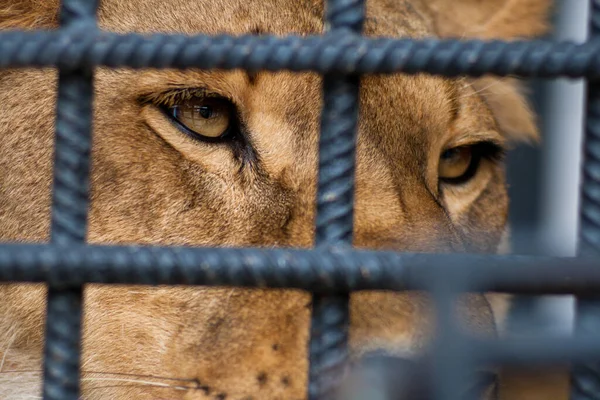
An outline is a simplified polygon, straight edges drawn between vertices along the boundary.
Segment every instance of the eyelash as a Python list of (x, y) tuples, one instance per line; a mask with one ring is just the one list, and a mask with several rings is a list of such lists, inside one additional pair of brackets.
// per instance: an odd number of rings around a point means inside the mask
[(203, 88), (182, 88), (180, 89), (172, 89), (158, 94), (154, 93), (142, 96), (140, 101), (147, 104), (150, 103), (158, 107), (171, 107), (183, 101), (189, 100), (195, 97), (221, 97), (212, 94)]

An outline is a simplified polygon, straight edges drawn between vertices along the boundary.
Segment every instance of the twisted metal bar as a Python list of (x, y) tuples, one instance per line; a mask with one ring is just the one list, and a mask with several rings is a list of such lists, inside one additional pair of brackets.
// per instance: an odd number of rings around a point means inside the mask
[[(440, 276), (441, 268), (422, 268), (432, 263), (452, 264), (449, 258), (413, 258), (391, 254), (307, 252), (303, 253), (250, 250), (183, 251), (166, 249), (86, 249), (69, 246), (84, 240), (87, 197), (87, 178), (89, 143), (70, 135), (91, 111), (81, 99), (91, 95), (91, 76), (87, 71), (93, 66), (166, 67), (236, 68), (303, 71), (310, 70), (328, 74), (426, 72), (450, 76), (494, 73), (498, 75), (600, 77), (600, 42), (595, 41), (582, 45), (539, 42), (502, 43), (365, 39), (350, 34), (350, 30), (358, 31), (362, 18), (352, 12), (361, 2), (338, 0), (339, 8), (328, 17), (346, 32), (333, 32), (322, 38), (254, 38), (155, 36), (96, 34), (85, 21), (86, 30), (65, 29), (55, 33), (0, 33), (0, 67), (58, 66), (61, 70), (57, 127), (57, 148), (52, 240), (64, 248), (25, 247), (0, 247), (0, 280), (48, 281), (51, 285), (47, 317), (57, 323), (48, 335), (45, 398), (77, 398), (78, 384), (71, 385), (78, 368), (78, 344), (69, 333), (80, 330), (81, 292), (75, 288), (85, 282), (136, 283), (240, 284), (249, 286), (294, 287), (332, 293), (357, 289), (379, 288), (384, 289), (421, 288), (428, 277)], [(521, 270), (519, 280), (515, 282), (515, 270), (491, 271), (474, 264), (466, 264), (488, 287), (521, 289), (531, 293), (550, 288), (559, 293), (570, 293), (579, 289), (589, 293), (600, 286), (595, 266), (579, 259), (574, 269), (561, 267), (552, 273), (542, 264), (547, 261), (516, 260), (505, 258), (497, 263), (531, 263), (538, 268), (533, 276)], [(590, 85), (587, 156), (595, 161), (586, 163), (582, 213), (582, 241), (594, 250), (599, 248), (598, 188), (588, 182), (598, 182), (598, 129), (600, 118), (599, 88)], [(64, 0), (61, 18), (65, 27), (78, 25), (79, 18), (90, 19), (96, 1)], [(336, 222), (318, 227), (317, 242), (330, 243), (351, 241), (351, 226)], [(330, 314), (334, 326), (348, 320), (342, 302), (322, 303), (324, 308), (341, 312)], [(580, 329), (586, 330), (585, 316), (599, 313), (585, 312), (597, 303), (581, 301)], [(321, 342), (319, 349), (345, 342), (343, 334)], [(326, 86), (331, 82), (334, 89), (355, 83), (351, 78), (327, 81)], [(331, 218), (347, 221), (348, 211), (338, 215)], [(342, 358), (332, 356), (333, 365), (340, 365)], [(488, 257), (476, 260), (489, 267)], [(323, 386), (331, 394), (332, 380)], [(83, 123), (78, 127), (88, 131), (90, 126)], [(301, 257), (299, 261), (290, 261), (287, 257)], [(318, 371), (329, 371), (327, 363)], [(332, 109), (343, 110), (345, 106), (332, 106)], [(599, 18), (596, 2), (595, 22)]]
[[(598, 258), (600, 254), (600, 82), (588, 82), (587, 100), (586, 131), (584, 141), (584, 161), (582, 173), (579, 244), (579, 252), (581, 256)], [(597, 359), (573, 365), (571, 376), (571, 400), (600, 400), (600, 355)], [(600, 298), (594, 297), (577, 297), (575, 329), (578, 334), (597, 334), (600, 330)], [(591, 0), (590, 19), (590, 39), (600, 39), (600, 0)]]
[(466, 386), (465, 378), (471, 370), (473, 364), (471, 354), (472, 349), (465, 346), (465, 341), (460, 339), (460, 331), (456, 319), (456, 310), (459, 291), (466, 289), (466, 276), (463, 270), (458, 270), (446, 275), (446, 280), (436, 279), (433, 284), (435, 305), (435, 323), (437, 327), (433, 347), (433, 358), (432, 373), (433, 381), (429, 383), (432, 387), (433, 400), (459, 400), (466, 397), (459, 392)]
[[(84, 66), (60, 69), (57, 103), (56, 128), (56, 141), (54, 165), (54, 180), (51, 223), (51, 242), (59, 248), (63, 248), (69, 245), (85, 242), (87, 221), (89, 173), (91, 142), (93, 78), (91, 69)], [(49, 282), (47, 300), (46, 333), (45, 337), (43, 397), (46, 400), (78, 400), (80, 391), (80, 353), (83, 286), (60, 287)], [(60, 13), (61, 27), (72, 34), (80, 34), (96, 27), (94, 18), (98, 0), (63, 0)]]
[(506, 42), (496, 41), (485, 42), (477, 40), (464, 41), (427, 39), (423, 40), (372, 38), (360, 37), (347, 30), (343, 32), (331, 32), (325, 36), (289, 37), (220, 36), (144, 35), (135, 34), (119, 35), (113, 33), (89, 31), (85, 32), (56, 31), (50, 32), (0, 32), (0, 68), (35, 67), (57, 66), (64, 69), (72, 69), (78, 66), (96, 66), (146, 68), (180, 68), (270, 70), (313, 71), (325, 74), (335, 73), (350, 74), (392, 73), (396, 72), (411, 73), (423, 72), (448, 76), (496, 74), (526, 77), (600, 77), (600, 40), (595, 40), (580, 45), (571, 42), (525, 41)]
[(316, 230), (316, 245), (352, 245), (355, 162), (356, 130), (357, 132), (359, 83), (356, 77), (342, 77), (334, 75), (325, 75), (324, 80), (324, 91), (319, 156), (319, 169)]
[[(587, 98), (586, 133), (584, 141), (584, 163), (582, 173), (583, 177), (581, 209), (580, 246), (580, 254), (587, 256), (600, 256), (600, 83), (591, 81), (588, 86)], [(592, 1), (592, 15), (591, 36), (600, 38), (600, 1)]]
[(68, 72), (61, 72), (59, 76), (56, 128), (57, 133), (54, 166), (54, 179), (51, 240), (58, 245), (65, 245), (84, 242), (86, 235), (86, 224), (88, 208), (89, 164), (89, 159), (91, 147), (91, 137), (92, 109), (91, 100), (93, 95), (92, 78), (91, 72), (83, 70), (75, 74)]
[(342, 380), (348, 357), (348, 333), (350, 320), (349, 315), (349, 295), (328, 295), (313, 294), (309, 352), (309, 385), (308, 390), (309, 400), (326, 399), (336, 399), (336, 392)]
[[(326, 74), (323, 78), (323, 103), (319, 149), (319, 165), (316, 228), (316, 247), (335, 246), (352, 246), (355, 175), (355, 156), (359, 101), (359, 77), (336, 74)], [(350, 321), (349, 296), (348, 292), (327, 296), (317, 293), (313, 293), (309, 353), (309, 375), (308, 396), (309, 400), (333, 400), (343, 377), (348, 357), (348, 336)], [(328, 0), (326, 4), (326, 25), (333, 35), (350, 35), (361, 32), (365, 15), (364, 0)]]
[(1, 244), (0, 249), (0, 282), (47, 282), (58, 288), (67, 288), (87, 283), (151, 285), (196, 285), (299, 289), (327, 294), (360, 290), (426, 290), (438, 280), (449, 285), (454, 281), (447, 279), (458, 274), (468, 277), (467, 288), (474, 291), (488, 291), (530, 294), (591, 294), (600, 291), (600, 261), (588, 259), (464, 254), (415, 254), (344, 249), (295, 250), (291, 249), (255, 249), (113, 246), (72, 246), (61, 248), (49, 245), (20, 245)]

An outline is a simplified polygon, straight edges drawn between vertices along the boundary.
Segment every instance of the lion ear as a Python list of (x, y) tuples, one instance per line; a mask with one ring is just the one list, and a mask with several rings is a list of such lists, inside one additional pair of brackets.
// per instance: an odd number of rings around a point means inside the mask
[[(412, 0), (413, 3), (424, 16), (429, 19), (433, 33), (442, 38), (475, 39), (499, 39), (504, 40), (527, 39), (546, 34), (549, 28), (549, 20), (554, 0)], [(509, 142), (538, 142), (539, 136), (535, 116), (522, 92), (522, 88), (515, 79), (488, 77), (472, 80), (474, 87), (493, 113), (499, 129)]]
[(0, 29), (46, 29), (58, 26), (58, 20), (59, 0), (0, 0)]
[(475, 79), (471, 82), (473, 87), (491, 110), (500, 133), (506, 138), (508, 142), (514, 143), (518, 142), (535, 143), (539, 142), (539, 133), (535, 114), (529, 105), (522, 91), (522, 87), (517, 80), (509, 78), (487, 77)]
[(553, 0), (414, 0), (422, 12), (431, 18), (432, 25), (437, 35), (444, 38), (457, 38), (506, 39), (527, 38), (542, 35), (548, 31), (548, 22), (552, 6)]

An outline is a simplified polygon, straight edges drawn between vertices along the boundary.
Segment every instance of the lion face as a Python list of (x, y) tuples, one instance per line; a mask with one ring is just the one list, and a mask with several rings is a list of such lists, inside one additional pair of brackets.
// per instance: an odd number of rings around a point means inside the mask
[[(239, 71), (116, 71), (100, 69), (96, 79), (93, 171), (89, 242), (186, 244), (203, 245), (308, 246), (312, 244), (316, 187), (317, 148), (321, 103), (321, 79), (318, 75), (262, 72), (250, 75)], [(455, 251), (496, 252), (504, 232), (507, 218), (507, 203), (502, 156), (506, 143), (516, 132), (530, 138), (535, 132), (527, 109), (510, 84), (499, 80), (487, 82), (433, 76), (366, 76), (362, 81), (357, 162), (355, 246), (410, 251)], [(51, 72), (3, 72), (1, 97), (11, 110), (2, 117), (1, 159), (4, 167), (1, 223), (6, 240), (39, 240), (47, 237), (53, 125), (55, 74)], [(101, 28), (115, 31), (209, 33), (319, 34), (323, 32), (321, 3), (272, 1), (251, 5), (241, 1), (177, 1), (177, 5), (148, 1), (103, 1), (99, 12)], [(370, 3), (366, 35), (422, 37), (435, 34), (433, 19), (409, 5), (379, 1)], [(497, 115), (510, 112), (517, 121), (503, 131)], [(492, 95), (506, 92), (501, 104)]]
[[(321, 77), (311, 73), (175, 70), (96, 70), (91, 206), (87, 239), (93, 243), (235, 246), (276, 246), (311, 247), (314, 233), (319, 122), (322, 106)], [(497, 252), (505, 239), (508, 203), (502, 157), (508, 143), (533, 138), (537, 135), (532, 115), (513, 82), (502, 78), (452, 79), (423, 75), (398, 75), (362, 77), (360, 97), (354, 243), (357, 247), (422, 252)], [(156, 364), (164, 365), (165, 375), (192, 377), (241, 395), (266, 387), (266, 379), (253, 379), (269, 369), (288, 371), (269, 394), (303, 393), (302, 363), (308, 314), (305, 295), (238, 291), (235, 295), (216, 289), (159, 289), (153, 292), (95, 288), (88, 290), (86, 317), (86, 349), (92, 367), (156, 375)], [(56, 79), (55, 70), (0, 71), (0, 174), (0, 230), (4, 241), (43, 241), (48, 238)], [(316, 0), (273, 0), (254, 2), (243, 0), (102, 0), (99, 12), (100, 27), (114, 31), (296, 35), (323, 34), (323, 4)], [(454, 15), (453, 1), (407, 1), (369, 0), (365, 35), (393, 37), (460, 36), (503, 37), (529, 36), (542, 32), (547, 0), (477, 2), (464, 0), (458, 7), (478, 23), (470, 27)], [(383, 297), (375, 293), (354, 305), (355, 342), (370, 347), (420, 341), (424, 304), (399, 295)], [(41, 341), (42, 290), (4, 287), (5, 305), (0, 307), (3, 323), (18, 332), (13, 348), (35, 356)], [(56, 2), (0, 1), (0, 27), (36, 28), (56, 26)], [(480, 311), (474, 322), (489, 321), (489, 312), (481, 300), (469, 303)], [(101, 344), (108, 341), (138, 348), (139, 357)], [(201, 361), (193, 354), (206, 346), (212, 346)], [(251, 382), (238, 379), (250, 366)], [(237, 385), (233, 392), (227, 388), (229, 380)]]

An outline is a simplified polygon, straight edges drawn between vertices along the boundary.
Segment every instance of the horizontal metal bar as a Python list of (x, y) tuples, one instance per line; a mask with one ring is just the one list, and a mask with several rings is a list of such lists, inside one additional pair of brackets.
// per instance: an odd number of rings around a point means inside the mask
[[(565, 365), (572, 362), (600, 359), (600, 343), (596, 336), (552, 337), (507, 338), (501, 339), (482, 339), (470, 336), (457, 334), (453, 336), (449, 345), (453, 346), (463, 351), (459, 357), (466, 357), (472, 363), (471, 367), (483, 364), (501, 366), (541, 366), (551, 367), (559, 365)], [(422, 359), (414, 359), (413, 361), (423, 363), (427, 368), (435, 367), (435, 353), (429, 353)]]
[(600, 342), (597, 337), (545, 337), (493, 340), (486, 341), (471, 338), (467, 340), (469, 353), (478, 362), (493, 364), (523, 366), (531, 366), (536, 365), (541, 366), (564, 365), (571, 362), (596, 360), (600, 358)]
[[(473, 380), (476, 376), (475, 371), (483, 372), (491, 366), (497, 367), (502, 366), (547, 368), (565, 367), (570, 363), (596, 359), (600, 357), (600, 344), (596, 337), (554, 338), (549, 337), (501, 339), (482, 340), (477, 338), (461, 336), (454, 336), (451, 345), (456, 346), (464, 352), (457, 358), (467, 359), (471, 362), (467, 369), (455, 370), (458, 389), (463, 385), (474, 384)], [(413, 379), (420, 379), (425, 380), (417, 383), (422, 391), (428, 387), (435, 389), (434, 385), (428, 382), (438, 365), (436, 365), (435, 352), (428, 352), (423, 357), (409, 359), (379, 352), (366, 355), (357, 365), (362, 371), (364, 377), (370, 380), (376, 377), (394, 378), (392, 381), (378, 380), (379, 388), (384, 389), (382, 384), (399, 389), (404, 392), (409, 388), (401, 385), (411, 385)], [(444, 399), (449, 396), (446, 391)], [(391, 397), (397, 399), (406, 397)], [(374, 386), (371, 390), (378, 388)]]
[(22, 32), (10, 31), (0, 32), (0, 68), (59, 66), (63, 70), (94, 66), (145, 68), (180, 68), (269, 70), (312, 71), (323, 73), (363, 74), (400, 72), (407, 73), (421, 72), (451, 76), (463, 75), (480, 76), (485, 74), (512, 75), (524, 77), (557, 77), (562, 76), (600, 78), (600, 41), (595, 41), (579, 44), (568, 42), (557, 43), (546, 41), (485, 42), (477, 40), (468, 41), (427, 39), (423, 40), (376, 38), (367, 38), (347, 32), (339, 33), (333, 32), (324, 36), (290, 37), (259, 36), (218, 36), (146, 35), (134, 34), (120, 35), (113, 33), (76, 30)]
[[(470, 361), (466, 368), (454, 368), (455, 384), (451, 391), (440, 393), (444, 399), (449, 398), (450, 393), (460, 393), (475, 384), (477, 377), (484, 378), (487, 371), (491, 372), (499, 366), (522, 367), (536, 367), (540, 372), (547, 368), (551, 369), (567, 367), (569, 363), (590, 360), (600, 357), (600, 344), (595, 337), (557, 338), (546, 337), (522, 339), (484, 340), (455, 335), (452, 345), (463, 351), (457, 358)], [(346, 385), (351, 385), (354, 390), (363, 390), (364, 396), (355, 398), (399, 399), (432, 398), (423, 394), (430, 391), (437, 392), (436, 381), (431, 382), (439, 362), (436, 358), (437, 352), (428, 352), (418, 358), (405, 358), (379, 352), (366, 355), (355, 364), (353, 376), (348, 377), (356, 381), (347, 381)], [(482, 397), (465, 397), (469, 399), (478, 399)], [(400, 396), (409, 392), (411, 396)], [(373, 385), (367, 389), (366, 385)]]
[(337, 248), (315, 250), (164, 247), (114, 247), (75, 245), (61, 248), (45, 245), (2, 244), (0, 248), (0, 282), (48, 282), (57, 287), (70, 287), (87, 283), (161, 285), (197, 285), (284, 288), (300, 289), (326, 294), (343, 293), (356, 290), (428, 290), (438, 279), (457, 290), (490, 291), (535, 294), (566, 294), (597, 293), (600, 288), (600, 260), (521, 256), (450, 254), (416, 254), (357, 250)]

